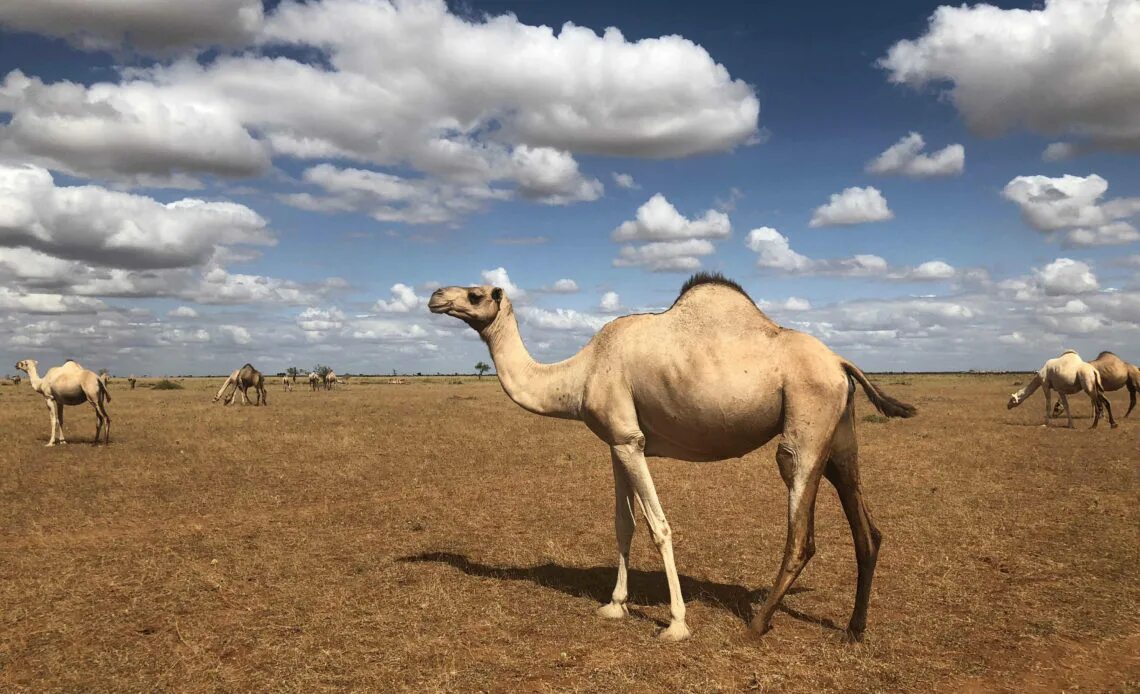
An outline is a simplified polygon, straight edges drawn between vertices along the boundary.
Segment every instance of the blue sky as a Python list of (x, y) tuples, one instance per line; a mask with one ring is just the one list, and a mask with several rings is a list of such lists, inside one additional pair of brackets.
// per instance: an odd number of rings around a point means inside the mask
[(1059, 0), (953, 8), (919, 2), (799, 4), (772, 3), (435, 2), (206, 0), (200, 1), (5, 3), (0, 17), (0, 359), (67, 359), (119, 373), (222, 373), (249, 359), (268, 372), (326, 362), (341, 372), (467, 372), (486, 350), (462, 324), (427, 312), (424, 303), (434, 285), (497, 282), (513, 296), (527, 344), (540, 360), (563, 359), (616, 314), (664, 308), (692, 270), (716, 270), (736, 278), (777, 322), (815, 334), (866, 369), (935, 370), (1029, 368), (1071, 346), (1090, 356), (1109, 348), (1133, 360), (1140, 321), (1140, 189), (1136, 165), (1140, 144), (1139, 1)]

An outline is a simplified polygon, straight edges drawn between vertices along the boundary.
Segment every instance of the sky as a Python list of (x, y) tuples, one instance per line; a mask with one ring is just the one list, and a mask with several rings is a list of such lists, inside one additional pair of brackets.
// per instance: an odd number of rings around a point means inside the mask
[(1032, 369), (1069, 347), (1090, 358), (1105, 348), (1140, 361), (1140, 0), (1076, 0), (943, 6), (914, 0), (873, 3), (721, 3), (374, 0), (199, 0), (15, 0), (0, 4), (0, 360), (77, 361), (118, 374), (222, 374), (249, 360), (266, 373), (326, 364), (341, 373), (467, 373), (488, 354), (476, 334), (457, 320), (428, 313), (425, 301), (438, 286), (492, 284), (511, 296), (528, 349), (542, 362), (566, 358), (617, 315), (666, 309), (693, 271), (718, 271), (738, 281), (777, 323), (812, 334), (866, 370)]

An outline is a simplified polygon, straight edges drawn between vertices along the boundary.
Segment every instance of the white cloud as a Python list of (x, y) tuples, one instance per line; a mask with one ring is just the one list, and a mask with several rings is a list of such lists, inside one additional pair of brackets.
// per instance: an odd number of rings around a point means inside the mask
[(843, 276), (848, 277), (880, 277), (887, 279), (906, 281), (932, 281), (949, 279), (957, 276), (957, 271), (951, 266), (941, 261), (927, 261), (916, 267), (892, 268), (885, 259), (873, 254), (856, 254), (848, 258), (814, 259), (797, 252), (790, 247), (789, 239), (772, 227), (761, 227), (750, 231), (745, 241), (746, 246), (758, 254), (756, 263), (758, 267), (792, 275)]
[(243, 326), (228, 324), (218, 326), (218, 330), (230, 341), (234, 344), (243, 346), (251, 344), (253, 340), (252, 336), (248, 329)]
[(714, 210), (707, 210), (702, 217), (690, 220), (679, 213), (673, 205), (659, 192), (653, 196), (637, 210), (635, 220), (624, 222), (612, 232), (612, 239), (617, 242), (640, 241), (671, 241), (693, 239), (717, 239), (729, 237), (731, 231), (731, 225), (727, 214)]
[(199, 316), (198, 312), (192, 308), (187, 306), (180, 306), (166, 313), (168, 316), (174, 318), (188, 318), (193, 319)]
[(871, 186), (862, 188), (856, 187), (845, 188), (841, 193), (832, 194), (828, 203), (819, 207), (815, 210), (809, 223), (812, 228), (836, 225), (852, 225), (893, 219), (894, 214), (888, 207), (887, 202), (879, 190)]
[(956, 175), (963, 173), (965, 160), (964, 146), (957, 144), (953, 144), (930, 154), (921, 153), (925, 146), (924, 138), (918, 132), (911, 132), (867, 164), (865, 168), (868, 173), (887, 175), (893, 174), (920, 178)]
[(599, 310), (605, 313), (615, 313), (619, 312), (623, 309), (619, 294), (613, 291), (607, 291), (602, 296), (599, 305)]
[(757, 263), (758, 267), (780, 270), (790, 273), (794, 273), (808, 271), (813, 267), (814, 261), (807, 257), (792, 250), (788, 239), (776, 230), (770, 227), (761, 227), (750, 231), (745, 241), (746, 246), (758, 254)]
[(948, 95), (969, 127), (982, 135), (995, 135), (1020, 126), (1045, 135), (1066, 135), (1079, 138), (1078, 143), (1049, 148), (1049, 156), (1067, 156), (1082, 148), (1097, 147), (1140, 150), (1140, 75), (1140, 11), (1133, 0), (1047, 0), (1042, 8), (1005, 10), (986, 4), (939, 7), (932, 16), (926, 33), (917, 39), (898, 41), (878, 63), (890, 73), (890, 81), (919, 88), (932, 83), (951, 83)]
[(490, 270), (483, 270), (481, 274), (482, 279), (485, 284), (503, 289), (506, 294), (512, 301), (517, 302), (526, 298), (527, 294), (523, 289), (512, 282), (505, 268), (500, 267)]
[(513, 179), (518, 182), (518, 191), (523, 197), (551, 205), (564, 205), (570, 203), (595, 200), (603, 194), (604, 188), (600, 180), (584, 178), (579, 170), (578, 164), (569, 153), (546, 147), (531, 147), (520, 145), (512, 152), (511, 161), (514, 166)]
[(520, 308), (519, 312), (527, 324), (540, 328), (558, 331), (585, 332), (595, 332), (612, 319), (612, 317), (599, 316), (561, 308), (550, 310), (527, 306)]
[(127, 45), (143, 51), (165, 54), (176, 48), (215, 45), (237, 45), (250, 40), (262, 23), (262, 0), (116, 0), (11, 0), (0, 5), (0, 25), (18, 30), (35, 32), (65, 38), (75, 45), (87, 49), (112, 49)]
[(83, 297), (65, 296), (56, 294), (34, 293), (19, 292), (5, 287), (0, 287), (0, 308), (11, 311), (35, 314), (59, 314), (70, 313), (93, 314), (107, 306), (101, 301)]
[(342, 311), (334, 307), (327, 309), (322, 309), (310, 307), (297, 316), (296, 322), (299, 328), (306, 332), (324, 332), (338, 330), (344, 326), (346, 318)]
[(555, 293), (564, 294), (575, 293), (579, 291), (579, 285), (572, 279), (564, 278), (556, 281), (551, 285), (543, 287), (541, 291), (549, 293)]
[(1015, 332), (999, 336), (998, 341), (1004, 344), (1017, 345), (1023, 345), (1029, 342), (1026, 337), (1016, 330)]
[(1091, 174), (1085, 177), (1069, 175), (1053, 178), (1039, 175), (1015, 177), (1004, 187), (1003, 196), (1017, 204), (1025, 221), (1035, 229), (1045, 232), (1068, 231), (1063, 235), (1065, 245), (1074, 246), (1108, 245), (1129, 243), (1140, 239), (1140, 233), (1131, 224), (1120, 220), (1140, 214), (1140, 197), (1101, 200), (1108, 188), (1108, 182), (1099, 175)]
[(812, 307), (811, 303), (807, 299), (796, 297), (790, 297), (783, 301), (779, 301), (761, 300), (756, 302), (757, 306), (765, 311), (773, 310), (777, 311), (796, 312), (809, 311)]
[(957, 273), (954, 267), (943, 261), (926, 261), (913, 268), (910, 268), (900, 273), (897, 279), (915, 280), (919, 281), (926, 280), (945, 280), (954, 278)]
[(624, 189), (640, 189), (641, 186), (637, 184), (632, 175), (625, 173), (613, 172), (612, 175), (614, 181), (617, 186)]
[(28, 247), (59, 258), (82, 260), (110, 267), (139, 269), (187, 267), (207, 263), (222, 247), (237, 245), (271, 245), (276, 242), (266, 229), (266, 221), (250, 208), (233, 203), (186, 199), (164, 204), (148, 197), (118, 192), (95, 186), (57, 187), (47, 170), (33, 166), (13, 166), (0, 164), (0, 247)]
[(1087, 263), (1066, 258), (1058, 258), (1044, 267), (1033, 272), (1047, 296), (1058, 296), (1090, 293), (1099, 290), (1099, 282)]
[(715, 253), (715, 246), (709, 241), (702, 239), (687, 239), (689, 240), (663, 241), (650, 243), (639, 246), (626, 246), (621, 248), (618, 257), (613, 260), (614, 267), (642, 267), (653, 272), (693, 271), (701, 267), (700, 257)]
[(390, 301), (378, 300), (373, 307), (374, 311), (385, 312), (408, 313), (420, 307), (424, 302), (422, 298), (416, 295), (412, 287), (401, 283), (397, 283), (391, 287), (392, 298)]
[(1065, 237), (1065, 245), (1074, 246), (1120, 245), (1140, 240), (1140, 232), (1128, 222), (1118, 221), (1092, 228), (1080, 228), (1069, 231)]

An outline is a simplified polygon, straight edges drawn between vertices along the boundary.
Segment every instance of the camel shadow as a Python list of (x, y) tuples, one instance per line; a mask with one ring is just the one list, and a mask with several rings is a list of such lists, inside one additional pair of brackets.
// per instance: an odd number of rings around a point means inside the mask
[[(610, 601), (616, 570), (615, 566), (571, 567), (550, 563), (529, 567), (504, 567), (478, 563), (462, 555), (446, 552), (428, 552), (401, 558), (397, 561), (408, 563), (439, 563), (449, 565), (469, 575), (509, 581), (526, 581), (576, 597), (589, 598), (600, 604)], [(679, 575), (681, 589), (688, 600), (695, 600), (728, 612), (747, 623), (753, 617), (753, 603), (762, 602), (768, 594), (768, 588), (749, 590), (742, 586), (715, 582)], [(630, 615), (666, 627), (669, 623), (638, 612), (634, 606), (669, 605), (668, 589), (663, 572), (630, 569), (628, 575)], [(779, 611), (801, 621), (837, 631), (843, 630), (829, 618), (818, 617), (781, 605)], [(793, 586), (787, 594), (808, 592), (813, 589)]]

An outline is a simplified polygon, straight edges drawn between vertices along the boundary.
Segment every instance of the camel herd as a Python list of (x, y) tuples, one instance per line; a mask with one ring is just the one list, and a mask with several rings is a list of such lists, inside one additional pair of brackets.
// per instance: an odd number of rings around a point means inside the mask
[[(643, 515), (663, 563), (670, 599), (670, 623), (658, 637), (673, 642), (689, 637), (685, 604), (673, 554), (672, 533), (655, 488), (646, 459), (660, 456), (698, 463), (740, 457), (781, 436), (775, 458), (788, 498), (786, 545), (773, 586), (750, 624), (756, 632), (765, 633), (782, 599), (815, 553), (814, 512), (819, 485), (824, 478), (836, 489), (853, 537), (857, 572), (854, 606), (846, 631), (849, 639), (860, 640), (866, 627), (868, 603), (882, 537), (866, 504), (860, 482), (854, 408), (856, 386), (860, 386), (875, 408), (886, 417), (913, 418), (917, 409), (882, 392), (858, 368), (810, 335), (781, 327), (769, 319), (739, 285), (719, 275), (697, 274), (688, 280), (670, 308), (660, 313), (627, 315), (605, 324), (579, 353), (554, 365), (535, 362), (522, 342), (512, 304), (503, 289), (490, 286), (444, 287), (431, 294), (429, 311), (458, 318), (475, 330), (487, 345), (504, 392), (519, 406), (538, 415), (582, 421), (611, 451), (618, 576), (609, 602), (597, 609), (600, 616), (614, 620), (628, 615), (628, 565), (637, 511)], [(1105, 392), (1128, 388), (1131, 413), (1140, 387), (1140, 369), (1105, 351), (1089, 364), (1071, 349), (1046, 362), (1027, 385), (1010, 396), (1007, 408), (1017, 407), (1039, 388), (1045, 394), (1045, 424), (1064, 411), (1073, 427), (1068, 395), (1084, 392), (1093, 404), (1095, 428), (1104, 410), (1112, 428), (1117, 426)], [(49, 446), (65, 443), (62, 427), (64, 406), (90, 403), (97, 413), (96, 444), (104, 426), (108, 443), (111, 423), (104, 404), (111, 400), (106, 380), (71, 360), (39, 377), (35, 360), (23, 360), (15, 368), (27, 373), (33, 389), (45, 398), (52, 418)], [(231, 404), (239, 394), (246, 405), (253, 388), (255, 405), (268, 405), (264, 375), (248, 363), (231, 373), (212, 400)], [(311, 390), (332, 389), (341, 382), (333, 371), (307, 374)], [(284, 391), (292, 390), (297, 376), (282, 378)], [(1054, 411), (1051, 400), (1054, 389), (1061, 398)]]

